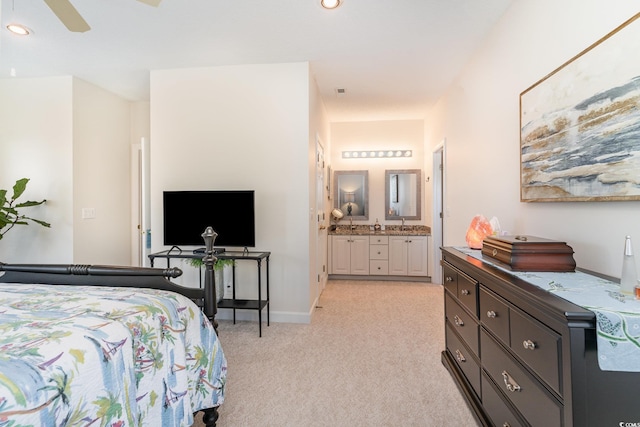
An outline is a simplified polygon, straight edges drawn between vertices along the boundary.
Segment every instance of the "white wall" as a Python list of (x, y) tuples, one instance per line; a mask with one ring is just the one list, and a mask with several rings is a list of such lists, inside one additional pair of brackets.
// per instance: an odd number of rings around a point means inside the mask
[[(73, 258), (75, 263), (130, 265), (131, 255), (129, 243), (130, 239), (131, 208), (130, 191), (131, 176), (129, 164), (130, 152), (130, 130), (131, 126), (129, 102), (105, 90), (79, 79), (74, 79), (73, 92), (73, 198), (74, 212), (73, 219), (74, 229)], [(95, 209), (95, 217), (86, 219), (81, 216), (84, 208)]]
[[(0, 79), (0, 187), (10, 189), (16, 179), (24, 177), (31, 178), (24, 199), (47, 199), (47, 204), (29, 210), (34, 217), (51, 223), (51, 229), (33, 225), (18, 227), (10, 231), (0, 243), (0, 259), (5, 262), (72, 263), (128, 264), (129, 260), (129, 236), (128, 227), (130, 215), (128, 162), (129, 103), (75, 77), (62, 77), (27, 79)], [(82, 207), (96, 207), (96, 219), (83, 221), (79, 219)]]
[(428, 116), (426, 129), (429, 151), (446, 137), (447, 145), (445, 170), (447, 191), (445, 197), (445, 245), (464, 245), (466, 229), (474, 215), (498, 216), (503, 229), (515, 234), (526, 234), (565, 241), (574, 249), (578, 266), (619, 277), (624, 239), (627, 234), (633, 236), (636, 251), (640, 250), (640, 222), (638, 218), (640, 202), (520, 203), (519, 198), (519, 94), (638, 12), (638, 2), (628, 0), (565, 0), (560, 2), (552, 0), (519, 0), (513, 4), (451, 88)]
[(8, 232), (0, 242), (0, 260), (7, 262), (69, 263), (73, 261), (73, 220), (72, 199), (73, 195), (72, 142), (72, 77), (56, 77), (36, 79), (0, 79), (0, 188), (7, 189), (10, 198), (13, 185), (18, 178), (31, 178), (22, 200), (47, 200), (45, 205), (28, 209), (29, 215), (53, 224), (50, 229), (36, 225), (18, 226)]
[[(276, 321), (309, 321), (310, 282), (310, 180), (309, 165), (311, 161), (309, 129), (309, 67), (307, 63), (231, 66), (153, 71), (151, 75), (151, 218), (153, 251), (162, 250), (162, 190), (255, 190), (256, 212), (256, 250), (271, 251), (270, 273), (272, 319)], [(239, 298), (256, 297), (255, 264), (242, 265), (237, 270), (240, 278), (237, 289)], [(256, 312), (238, 312), (247, 317), (257, 317)]]
[[(385, 169), (420, 169), (422, 173), (422, 203), (421, 208), (422, 220), (407, 220), (406, 224), (431, 224), (430, 200), (426, 200), (424, 195), (425, 183), (428, 176), (425, 172), (424, 163), (424, 120), (394, 120), (392, 121), (346, 122), (336, 122), (331, 124), (331, 138), (332, 142), (331, 165), (333, 171), (348, 170), (368, 170), (369, 188), (369, 221), (354, 221), (354, 223), (374, 224), (377, 218), (381, 224), (400, 224), (399, 220), (385, 220)], [(408, 149), (413, 151), (413, 156), (409, 158), (365, 159), (343, 159), (341, 153), (345, 150), (380, 150), (389, 148), (402, 149)]]

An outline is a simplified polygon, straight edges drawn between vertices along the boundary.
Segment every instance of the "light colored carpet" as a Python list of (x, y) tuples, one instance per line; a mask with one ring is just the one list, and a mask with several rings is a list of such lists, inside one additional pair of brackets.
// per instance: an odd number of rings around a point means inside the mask
[(275, 323), (263, 328), (263, 338), (258, 338), (257, 323), (220, 321), (219, 333), (228, 363), (226, 399), (220, 410), (219, 427), (251, 426), (306, 426), (478, 426), (449, 374), (440, 361), (440, 353), (444, 347), (443, 304), (442, 286), (421, 283), (355, 281), (329, 281), (310, 325)]

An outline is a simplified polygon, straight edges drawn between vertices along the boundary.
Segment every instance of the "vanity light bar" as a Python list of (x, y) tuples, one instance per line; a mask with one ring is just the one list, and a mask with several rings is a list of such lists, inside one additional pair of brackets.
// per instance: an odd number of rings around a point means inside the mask
[(412, 157), (412, 150), (373, 150), (367, 151), (362, 150), (358, 151), (342, 151), (342, 158), (346, 159), (369, 158), (393, 158)]

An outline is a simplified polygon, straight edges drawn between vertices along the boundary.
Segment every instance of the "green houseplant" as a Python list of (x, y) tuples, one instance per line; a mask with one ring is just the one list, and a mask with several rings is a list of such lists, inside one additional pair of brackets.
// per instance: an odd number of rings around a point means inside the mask
[[(230, 259), (216, 259), (214, 263), (215, 285), (216, 283), (215, 289), (217, 302), (219, 302), (223, 299), (224, 293), (223, 272), (223, 268), (227, 265), (234, 265), (234, 260)], [(194, 258), (183, 261), (194, 267), (199, 269), (203, 267), (204, 263), (203, 258)]]
[(17, 200), (21, 197), (26, 189), (29, 178), (23, 178), (16, 181), (13, 187), (13, 193), (11, 198), (7, 198), (7, 190), (0, 188), (0, 241), (4, 235), (16, 225), (28, 225), (30, 221), (39, 224), (45, 227), (50, 228), (50, 223), (30, 217), (22, 213), (22, 209), (44, 204), (47, 200), (18, 202)]
[[(234, 264), (234, 260), (230, 259), (216, 259), (215, 263), (214, 264), (214, 271), (218, 271), (222, 269), (225, 265), (232, 265)], [(204, 261), (200, 258), (193, 258), (186, 261), (187, 262), (192, 266), (197, 268), (201, 268), (204, 264)]]

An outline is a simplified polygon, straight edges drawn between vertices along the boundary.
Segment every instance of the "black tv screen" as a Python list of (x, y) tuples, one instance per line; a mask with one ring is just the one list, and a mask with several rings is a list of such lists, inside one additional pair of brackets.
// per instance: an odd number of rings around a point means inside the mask
[(255, 247), (255, 216), (254, 193), (253, 189), (244, 191), (164, 191), (163, 196), (164, 246), (205, 246), (201, 235), (207, 227), (211, 226), (218, 235), (214, 243), (214, 247)]

